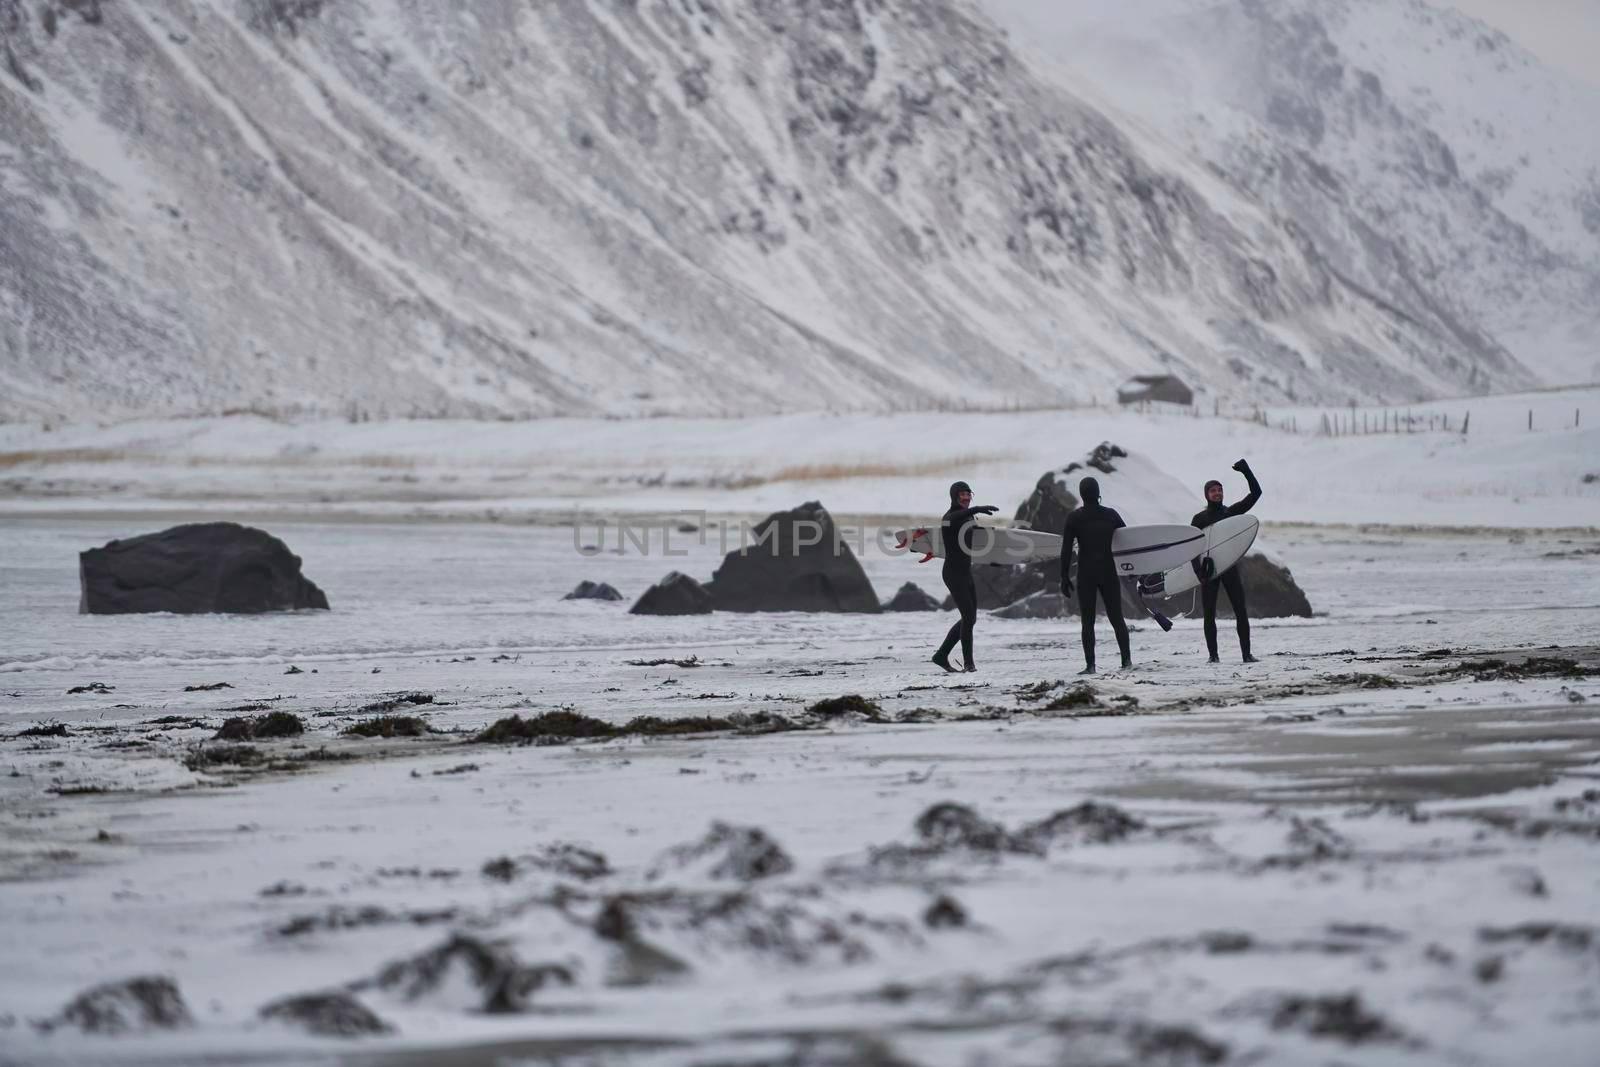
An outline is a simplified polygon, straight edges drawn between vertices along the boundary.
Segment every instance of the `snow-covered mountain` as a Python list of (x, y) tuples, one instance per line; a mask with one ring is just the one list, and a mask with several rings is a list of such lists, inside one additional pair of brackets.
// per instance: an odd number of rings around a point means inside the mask
[(1600, 92), (1538, 61), (1499, 32), (1454, 10), (1413, 0), (1128, 0), (1115, 4), (1059, 4), (1049, 0), (986, 0), (1028, 54), (1064, 83), (1179, 144), (1186, 153), (1215, 167), (1251, 198), (1297, 223), (1340, 276), (1424, 320), (1442, 311), (1466, 330), (1496, 339), (1548, 383), (1600, 382)]
[[(1526, 386), (1566, 375), (1566, 364), (1523, 343), (1593, 321), (1594, 241), (1558, 242), (1562, 181), (1538, 160), (1507, 177), (1446, 139), (1473, 136), (1475, 109), (1451, 96), (1434, 119), (1377, 72), (1378, 96), (1352, 60), (1318, 76), (1309, 60), (1349, 46), (1296, 0), (1223, 4), (1237, 32), (1259, 32), (1263, 102), (1217, 86), (1213, 135), (1188, 122), (1153, 123), (1104, 84), (1082, 87), (1014, 50), (986, 12), (967, 0), (337, 0), (0, 0), (0, 418), (89, 413), (117, 416), (254, 408), (383, 414), (730, 413), (792, 409), (891, 409), (952, 402), (1045, 404), (1103, 398), (1129, 373), (1168, 369), (1229, 398), (1386, 399)], [(1371, 4), (1341, 3), (1347, 29), (1381, 38)], [(1471, 66), (1486, 78), (1511, 54), (1502, 43)], [(1559, 124), (1574, 101), (1537, 99)], [(1411, 172), (1390, 182), (1393, 157), (1409, 153)]]

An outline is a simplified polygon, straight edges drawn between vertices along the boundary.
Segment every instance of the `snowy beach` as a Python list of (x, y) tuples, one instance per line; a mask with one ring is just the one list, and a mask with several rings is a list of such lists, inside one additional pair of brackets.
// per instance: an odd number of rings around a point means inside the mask
[[(823, 475), (723, 490), (703, 537), (667, 529), (675, 555), (582, 551), (606, 517), (671, 513), (697, 499), (688, 487), (586, 485), (580, 530), (526, 497), (488, 522), (466, 461), (444, 449), (434, 460), (468, 482), (457, 500), (373, 499), (386, 481), (318, 503), (283, 491), (297, 464), (266, 464), (238, 501), (210, 500), (206, 465), (113, 462), (130, 493), (12, 497), (0, 525), (0, 744), (4, 752), (0, 946), (29, 965), (0, 977), (0, 1049), (15, 1062), (686, 1063), (1492, 1063), (1531, 1053), (1547, 1064), (1587, 1064), (1600, 1020), (1599, 724), (1600, 541), (1579, 479), (1549, 522), (1485, 529), (1511, 498), (1454, 496), (1460, 528), (1415, 529), (1407, 494), (1368, 493), (1369, 526), (1269, 522), (1263, 538), (1307, 593), (1314, 618), (1255, 620), (1256, 665), (1241, 665), (1224, 619), (1222, 665), (1207, 664), (1197, 619), (1135, 625), (1133, 666), (1078, 683), (1077, 620), (979, 620), (977, 675), (943, 675), (925, 661), (950, 614), (629, 616), (626, 605), (670, 568), (704, 578), (719, 564), (718, 523), (807, 496), (843, 502), (842, 515), (909, 514), (939, 474)], [(260, 522), (292, 546), (335, 610), (251, 617), (76, 615), (76, 551), (170, 521), (222, 515)], [(142, 975), (169, 977), (194, 1025), (117, 1039), (42, 1027), (85, 988)], [(1300, 439), (1236, 422), (1188, 420), (1212, 433), (1205, 457), (1252, 450), (1268, 491), (1260, 513), (1308, 496), (1309, 466), (1371, 442)], [(318, 1035), (264, 1006), (330, 990), (357, 1003), (359, 1039)], [(566, 713), (604, 723), (603, 735), (504, 745), (477, 739), (494, 722)], [(860, 561), (881, 598), (908, 580), (938, 591), (938, 573), (904, 555), (867, 550)], [(228, 718), (296, 715), (303, 735), (243, 743), (212, 740)], [(792, 463), (824, 471), (831, 452), (898, 433), (892, 419), (848, 443), (799, 437)], [(1387, 469), (1452, 485), (1449, 461), (1407, 467), (1419, 437), (1389, 438)], [(1098, 413), (1121, 440), (1169, 441), (1161, 417)], [(668, 473), (691, 469), (694, 434), (672, 434), (650, 459)], [(1550, 450), (1524, 476), (1556, 487), (1585, 456)], [(382, 717), (417, 720), (422, 736), (357, 737), (345, 731)], [(581, 578), (612, 582), (624, 603), (560, 600)], [(1021, 456), (1001, 503), (1036, 478), (1041, 460)], [(693, 718), (698, 732), (679, 735), (648, 724)], [(783, 422), (728, 431), (784, 436)], [(61, 477), (18, 463), (13, 476)]]
[(0, 1067), (224, 1064), (436, 1067), (1593, 1067), (1600, 1029), (1600, 92), (1593, 73), (1600, 5), (1441, 0), (636, 0), (578, 3), (273, 0), (0, 0)]

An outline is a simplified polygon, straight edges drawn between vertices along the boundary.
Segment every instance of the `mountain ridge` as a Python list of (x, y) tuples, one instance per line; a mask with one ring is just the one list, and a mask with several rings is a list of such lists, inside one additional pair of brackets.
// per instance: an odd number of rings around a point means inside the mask
[(1023, 63), (981, 7), (959, 0), (760, 0), (740, 5), (684, 0), (528, 5), (488, 0), (447, 10), (403, 1), (335, 5), (314, 0), (50, 0), (40, 7), (0, 0), (6, 72), (0, 72), (0, 217), (10, 252), (0, 264), (0, 418), (182, 414), (246, 407), (326, 414), (513, 416), (901, 409), (949, 404), (1069, 404), (1107, 395), (1128, 374), (1169, 370), (1226, 400), (1397, 399), (1527, 387), (1540, 379), (1422, 272), (1365, 273), (1339, 261), (1340, 246), (1211, 158), (1183, 159)]

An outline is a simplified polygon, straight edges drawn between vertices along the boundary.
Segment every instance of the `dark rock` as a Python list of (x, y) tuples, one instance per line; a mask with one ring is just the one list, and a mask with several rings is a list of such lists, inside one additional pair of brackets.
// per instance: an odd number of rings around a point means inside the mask
[(497, 1014), (525, 1011), (533, 994), (549, 983), (571, 984), (574, 976), (566, 967), (555, 964), (524, 966), (507, 949), (458, 933), (441, 944), (418, 955), (386, 965), (375, 977), (353, 984), (355, 990), (375, 988), (407, 1001), (437, 1003), (440, 1007)]
[(877, 596), (849, 545), (840, 537), (829, 512), (815, 500), (786, 512), (773, 513), (753, 528), (750, 542), (727, 554), (707, 587), (716, 609), (743, 612), (789, 611), (878, 613), (882, 610)]
[(923, 923), (931, 929), (948, 929), (968, 926), (970, 921), (967, 913), (960, 903), (947, 895), (940, 895), (923, 913)]
[(108, 614), (149, 612), (198, 613), (253, 613), (329, 607), (325, 594), (301, 573), (301, 561), (282, 541), (261, 530), (228, 522), (182, 525), (157, 533), (121, 540), (80, 553), (80, 613)]
[[(1289, 570), (1259, 553), (1250, 553), (1237, 563), (1236, 568), (1244, 582), (1249, 612), (1252, 618), (1311, 617), (1313, 613), (1307, 597), (1294, 580)], [(1149, 617), (1151, 607), (1169, 616), (1192, 613), (1198, 617), (1201, 610), (1198, 590), (1187, 591), (1170, 598), (1140, 598), (1132, 581), (1124, 581), (1123, 586), (1124, 613), (1133, 618)], [(1234, 618), (1234, 612), (1227, 594), (1223, 591), (1218, 598), (1217, 614), (1219, 618)]]
[(1073, 462), (1058, 470), (1046, 472), (1038, 481), (1033, 492), (1016, 511), (1014, 521), (1035, 530), (1058, 533), (1063, 529), (1067, 516), (1079, 503), (1074, 491), (1079, 478), (1091, 473), (1110, 474), (1116, 470), (1115, 460), (1127, 457), (1127, 452), (1114, 444), (1103, 442), (1088, 453), (1082, 462)]
[(1068, 600), (1058, 592), (1042, 591), (1026, 596), (1010, 605), (994, 612), (996, 617), (1010, 619), (1055, 619), (1068, 615), (1070, 606)]
[[(1268, 618), (1291, 617), (1312, 617), (1313, 612), (1307, 596), (1294, 580), (1289, 569), (1258, 553), (1245, 555), (1236, 566), (1244, 583), (1249, 612), (1252, 617)], [(1218, 617), (1233, 617), (1226, 595), (1221, 595), (1218, 604)]]
[(174, 981), (166, 976), (142, 976), (95, 986), (77, 995), (48, 1026), (75, 1026), (87, 1034), (120, 1034), (140, 1031), (182, 1029), (193, 1025), (193, 1019)]
[(262, 1007), (258, 1014), (264, 1020), (286, 1022), (317, 1036), (352, 1037), (393, 1032), (393, 1028), (349, 993), (340, 990), (287, 997), (274, 1001)]
[(915, 583), (907, 582), (897, 592), (893, 598), (883, 603), (882, 610), (886, 612), (907, 612), (940, 610), (939, 601), (919, 588)]
[(1029, 854), (1040, 854), (1039, 846), (1010, 833), (999, 823), (984, 818), (971, 808), (957, 803), (944, 802), (931, 807), (916, 819), (915, 830), (923, 845), (939, 850), (964, 849), (986, 852), (1017, 852)]
[(1271, 1024), (1274, 1029), (1300, 1031), (1311, 1037), (1336, 1040), (1352, 1045), (1374, 1042), (1395, 1042), (1404, 1040), (1405, 1036), (1385, 1019), (1365, 1008), (1359, 995), (1353, 993), (1344, 996), (1282, 997), (1271, 1010)]
[(1059, 534), (1064, 527), (1067, 515), (1078, 506), (1078, 498), (1068, 487), (1064, 471), (1049, 471), (1040, 477), (1032, 493), (1018, 508), (1013, 520), (1017, 525), (1025, 524), (1031, 529)]
[(619, 601), (624, 599), (621, 593), (608, 583), (597, 583), (587, 580), (583, 580), (568, 594), (561, 599), (565, 600), (586, 599), (609, 601)]
[(707, 614), (713, 612), (713, 602), (711, 593), (695, 579), (674, 570), (647, 590), (630, 609), (630, 613), (649, 615), (680, 615)]
[(793, 869), (794, 863), (787, 853), (763, 831), (756, 827), (736, 826), (716, 821), (701, 840), (673, 847), (660, 857), (650, 872), (652, 879), (669, 870), (681, 871), (687, 868), (703, 868), (704, 876), (716, 880), (752, 881), (787, 873)]
[(1061, 844), (1104, 844), (1118, 842), (1147, 827), (1144, 822), (1114, 805), (1090, 801), (1057, 812), (1046, 818), (1022, 828), (1019, 837), (1045, 849)]

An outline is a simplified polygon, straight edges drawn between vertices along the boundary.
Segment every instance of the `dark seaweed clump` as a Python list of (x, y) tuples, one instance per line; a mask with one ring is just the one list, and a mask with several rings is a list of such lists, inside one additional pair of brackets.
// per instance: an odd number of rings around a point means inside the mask
[(1091, 685), (1078, 684), (1044, 706), (1044, 711), (1059, 711), (1098, 707), (1100, 706), (1097, 696), (1097, 692)]
[(300, 736), (304, 731), (304, 722), (294, 713), (278, 711), (254, 718), (236, 717), (226, 719), (215, 736), (215, 740), (241, 741)]
[(859, 714), (874, 719), (881, 718), (882, 712), (880, 705), (859, 695), (847, 695), (815, 702), (806, 709), (807, 714), (819, 716), (832, 716), (851, 713)]
[(418, 692), (409, 692), (387, 699), (367, 704), (357, 709), (357, 714), (386, 714), (407, 706), (430, 705), (436, 702), (433, 694)]
[(65, 724), (57, 722), (47, 722), (30, 727), (21, 731), (15, 736), (20, 737), (66, 737), (70, 735)]
[(420, 718), (413, 716), (395, 716), (383, 715), (355, 723), (345, 728), (342, 733), (352, 736), (388, 738), (401, 737), (419, 737), (431, 732), (430, 727)]
[(1454, 673), (1458, 671), (1472, 674), (1475, 681), (1517, 680), (1548, 677), (1578, 679), (1600, 672), (1586, 667), (1571, 658), (1535, 656), (1515, 664), (1492, 658), (1474, 661), (1464, 661), (1456, 668), (1440, 673)]
[(1327, 676), (1327, 681), (1336, 685), (1367, 689), (1391, 689), (1400, 687), (1400, 683), (1384, 675), (1369, 673), (1354, 672)]
[(479, 734), (475, 740), (485, 743), (518, 743), (551, 744), (576, 739), (613, 738), (625, 736), (660, 736), (737, 731), (746, 732), (773, 732), (794, 728), (792, 723), (782, 717), (768, 713), (736, 714), (727, 718), (704, 716), (677, 718), (639, 716), (620, 726), (574, 711), (560, 710), (525, 718), (517, 714), (500, 719)]
[(236, 766), (243, 767), (260, 764), (265, 758), (259, 750), (248, 744), (224, 744), (226, 745), (195, 746), (184, 759), (184, 765), (187, 769), (197, 772), (207, 771), (218, 766)]

